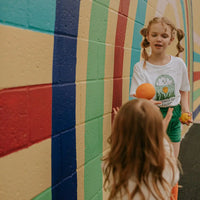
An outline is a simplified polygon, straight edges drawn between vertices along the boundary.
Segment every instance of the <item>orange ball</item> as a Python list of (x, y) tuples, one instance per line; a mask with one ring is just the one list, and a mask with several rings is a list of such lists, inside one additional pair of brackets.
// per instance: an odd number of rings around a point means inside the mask
[(192, 119), (190, 115), (188, 114), (190, 113), (182, 113), (180, 119), (183, 123), (186, 123)]
[(137, 89), (136, 90), (136, 97), (139, 98), (144, 98), (149, 100), (153, 98), (155, 96), (156, 92), (156, 91), (153, 85), (149, 83), (144, 83), (140, 85), (139, 85)]

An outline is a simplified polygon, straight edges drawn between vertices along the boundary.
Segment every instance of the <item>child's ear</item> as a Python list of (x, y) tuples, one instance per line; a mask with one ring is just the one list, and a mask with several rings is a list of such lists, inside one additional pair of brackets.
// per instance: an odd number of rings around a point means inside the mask
[(175, 37), (172, 37), (169, 42), (169, 45), (173, 42), (174, 38)]
[(149, 34), (147, 34), (146, 38), (149, 42)]

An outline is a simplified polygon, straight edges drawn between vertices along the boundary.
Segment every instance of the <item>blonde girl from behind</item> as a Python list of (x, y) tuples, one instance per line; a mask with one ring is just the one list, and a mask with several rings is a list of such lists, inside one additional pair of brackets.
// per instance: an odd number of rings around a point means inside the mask
[(114, 120), (111, 135), (109, 139), (110, 149), (106, 156), (103, 159), (104, 162), (103, 167), (103, 173), (105, 177), (104, 188), (109, 190), (109, 200), (154, 200), (166, 200), (170, 199), (172, 187), (176, 184), (179, 178), (179, 171), (177, 167), (177, 162), (173, 152), (173, 149), (165, 132), (167, 126), (172, 114), (172, 110), (169, 111), (164, 121), (160, 112), (159, 108), (146, 99), (136, 99), (128, 102), (121, 107)]

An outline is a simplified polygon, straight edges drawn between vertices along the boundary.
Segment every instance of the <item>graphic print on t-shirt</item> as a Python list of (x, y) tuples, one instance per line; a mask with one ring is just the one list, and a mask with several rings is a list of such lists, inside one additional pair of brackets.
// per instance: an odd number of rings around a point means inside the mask
[(174, 80), (171, 76), (167, 75), (161, 75), (156, 79), (155, 83), (156, 95), (156, 100), (161, 101), (163, 106), (168, 105), (169, 105), (174, 101), (175, 97), (175, 84)]

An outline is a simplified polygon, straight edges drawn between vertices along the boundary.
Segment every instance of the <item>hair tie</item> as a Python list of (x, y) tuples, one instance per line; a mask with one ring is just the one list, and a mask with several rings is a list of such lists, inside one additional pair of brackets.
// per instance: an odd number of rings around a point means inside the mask
[(142, 28), (140, 32), (140, 34), (146, 38), (147, 34), (147, 28)]

